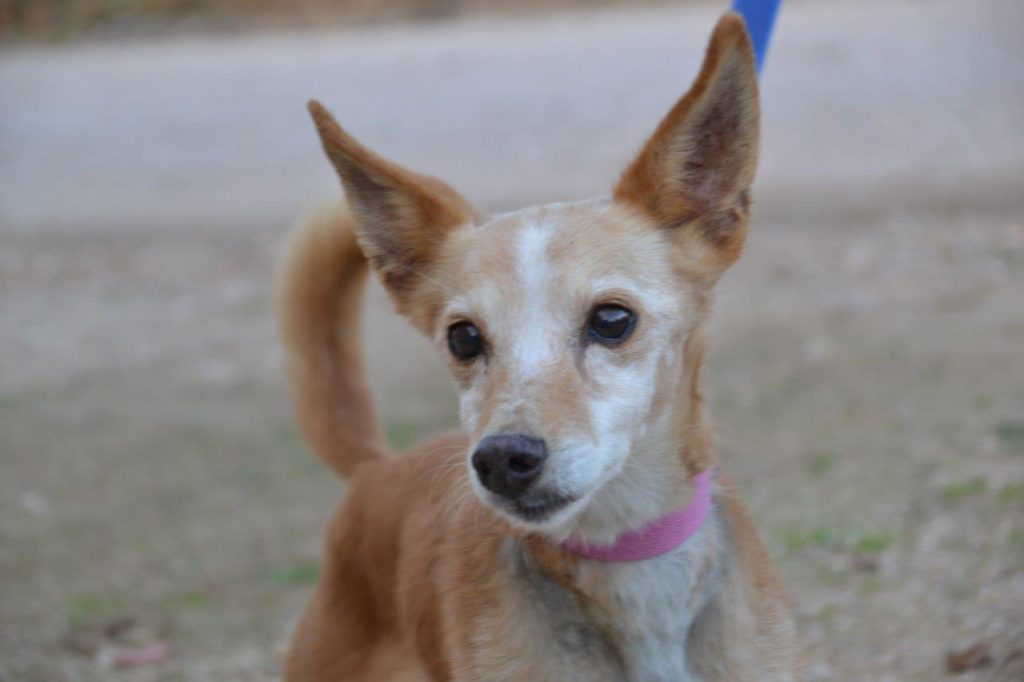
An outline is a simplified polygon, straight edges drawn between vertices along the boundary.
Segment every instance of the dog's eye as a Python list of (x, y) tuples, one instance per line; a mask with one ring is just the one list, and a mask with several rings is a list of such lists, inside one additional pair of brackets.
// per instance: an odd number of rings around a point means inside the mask
[(617, 305), (601, 305), (593, 310), (589, 319), (587, 334), (592, 338), (607, 343), (617, 343), (625, 340), (632, 332), (635, 326), (636, 316), (632, 311)]
[(471, 360), (482, 353), (484, 346), (482, 336), (478, 328), (470, 322), (463, 321), (451, 325), (448, 329), (448, 344), (450, 351), (455, 358), (461, 361)]

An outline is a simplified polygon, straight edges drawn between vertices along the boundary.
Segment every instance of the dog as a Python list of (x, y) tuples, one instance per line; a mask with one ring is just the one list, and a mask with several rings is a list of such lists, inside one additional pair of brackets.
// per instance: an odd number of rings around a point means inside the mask
[[(290, 682), (338, 680), (531, 681), (795, 680), (802, 676), (794, 628), (780, 580), (733, 485), (717, 465), (700, 379), (708, 345), (706, 329), (714, 286), (744, 247), (759, 142), (759, 101), (753, 52), (741, 17), (727, 13), (715, 27), (700, 74), (627, 167), (608, 198), (536, 207), (486, 218), (444, 182), (405, 169), (360, 146), (316, 100), (308, 105), (327, 156), (340, 176), (347, 202), (324, 208), (295, 231), (279, 272), (276, 305), (297, 421), (307, 443), (351, 485), (329, 526), (320, 582), (293, 635), (285, 672)], [(438, 347), (458, 391), (463, 435), (440, 435), (397, 457), (387, 449), (362, 371), (359, 320), (364, 281), (372, 268), (399, 313)]]

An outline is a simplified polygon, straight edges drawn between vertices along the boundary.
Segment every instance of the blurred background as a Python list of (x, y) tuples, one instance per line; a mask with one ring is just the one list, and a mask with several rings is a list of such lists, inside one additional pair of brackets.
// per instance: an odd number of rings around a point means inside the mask
[[(356, 137), (405, 165), (445, 178), (487, 211), (606, 193), (621, 167), (695, 75), (711, 27), (727, 2), (500, 2), (488, 0), (0, 0), (0, 680), (275, 680), (287, 631), (316, 581), (322, 531), (344, 487), (299, 442), (285, 394), (269, 302), (273, 265), (294, 217), (340, 191), (303, 109), (308, 97), (321, 98)], [(1024, 680), (1024, 4), (1016, 0), (785, 0), (763, 76), (763, 148), (750, 246), (719, 294), (709, 381), (722, 458), (738, 479), (786, 579), (814, 680)], [(369, 368), (391, 440), (401, 448), (424, 433), (455, 425), (453, 392), (426, 343), (405, 328), (376, 288), (368, 297)]]

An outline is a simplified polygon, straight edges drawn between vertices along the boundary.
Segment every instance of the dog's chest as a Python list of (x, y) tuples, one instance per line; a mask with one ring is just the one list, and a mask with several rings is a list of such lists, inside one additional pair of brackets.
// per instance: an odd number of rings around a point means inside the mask
[[(703, 546), (705, 539), (695, 537), (695, 546), (642, 562), (614, 564), (592, 563), (582, 568), (581, 583), (597, 587), (595, 593), (583, 601), (571, 597), (548, 577), (528, 564), (521, 565), (521, 577), (531, 585), (529, 592), (542, 598), (528, 600), (529, 619), (537, 629), (549, 633), (542, 639), (549, 651), (539, 657), (554, 665), (542, 675), (544, 679), (628, 680), (633, 682), (696, 681), (688, 669), (687, 638), (695, 615), (704, 603), (707, 590)], [(572, 670), (572, 675), (564, 676), (567, 669)]]
[(688, 634), (696, 613), (703, 603), (704, 587), (694, 561), (683, 552), (636, 563), (601, 565), (593, 568), (603, 572), (608, 590), (603, 606), (607, 609), (607, 629), (620, 654), (628, 679), (656, 682), (695, 679), (688, 673), (687, 648)]

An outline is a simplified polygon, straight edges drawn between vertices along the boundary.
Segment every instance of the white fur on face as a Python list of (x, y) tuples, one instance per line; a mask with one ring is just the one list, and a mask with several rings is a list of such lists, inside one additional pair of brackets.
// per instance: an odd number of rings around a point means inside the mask
[(514, 355), (513, 374), (521, 382), (527, 382), (537, 374), (541, 368), (550, 362), (556, 349), (553, 337), (556, 332), (556, 321), (548, 313), (551, 284), (551, 266), (546, 253), (552, 230), (529, 224), (520, 233), (517, 243), (517, 291), (522, 302), (520, 308), (521, 323), (511, 348)]
[[(533, 488), (576, 500), (533, 527), (567, 535), (571, 521), (585, 509), (596, 494), (622, 475), (629, 458), (638, 448), (664, 439), (650, 430), (666, 430), (667, 425), (651, 421), (652, 401), (666, 360), (678, 360), (679, 350), (671, 341), (679, 337), (684, 308), (665, 250), (655, 234), (614, 248), (614, 260), (587, 248), (588, 241), (599, 242), (603, 236), (596, 224), (590, 234), (578, 234), (579, 224), (561, 220), (559, 211), (539, 209), (512, 215), (478, 229), (464, 256), (471, 265), (481, 252), (490, 254), (485, 266), (477, 267), (448, 306), (439, 329), (443, 331), (453, 318), (468, 319), (479, 327), (487, 339), (488, 355), (459, 370), (460, 414), (464, 427), (477, 440), (498, 433), (522, 433), (545, 439), (549, 453), (544, 472)], [(608, 347), (587, 338), (584, 330), (594, 305), (623, 300), (638, 316), (637, 329), (622, 347)], [(471, 472), (474, 489), (485, 502), (496, 503)], [(637, 481), (632, 477), (633, 488), (654, 487), (658, 482)], [(553, 259), (552, 252), (571, 255)]]

